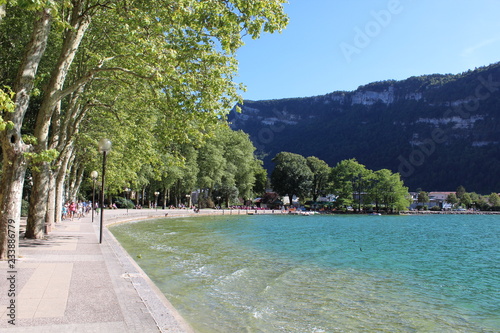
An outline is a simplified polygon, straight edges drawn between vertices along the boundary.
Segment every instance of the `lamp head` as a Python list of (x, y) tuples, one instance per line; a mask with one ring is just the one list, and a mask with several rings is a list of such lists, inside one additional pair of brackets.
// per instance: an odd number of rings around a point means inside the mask
[(106, 152), (106, 153), (110, 151), (112, 145), (110, 140), (105, 138), (104, 138), (99, 141), (99, 152), (102, 153)]
[(91, 177), (94, 181), (96, 180), (98, 176), (98, 172), (94, 170), (95, 171), (92, 171), (90, 175)]

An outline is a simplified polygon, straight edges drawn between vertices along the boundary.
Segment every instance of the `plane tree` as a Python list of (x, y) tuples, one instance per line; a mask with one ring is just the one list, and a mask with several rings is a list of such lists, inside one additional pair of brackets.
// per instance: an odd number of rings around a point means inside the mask
[(493, 208), (494, 209), (498, 210), (500, 207), (500, 196), (496, 193), (491, 193), (488, 197), (488, 202)]
[(380, 206), (384, 206), (386, 210), (392, 212), (406, 209), (412, 203), (408, 192), (408, 188), (404, 186), (404, 184), (400, 177), (399, 173), (394, 173), (387, 169), (382, 169), (373, 172), (367, 194), (369, 199), (375, 203), (375, 208), (378, 212)]
[(319, 196), (326, 193), (325, 192), (328, 185), (328, 180), (331, 169), (326, 162), (314, 156), (311, 156), (306, 158), (309, 167), (313, 174), (313, 177), (311, 193), (313, 200), (316, 201)]
[[(112, 104), (105, 107), (95, 88), (107, 83), (108, 91), (120, 83), (132, 89), (126, 97), (131, 99), (133, 90), (127, 81), (131, 78), (140, 82), (168, 105), (176, 108), (168, 108), (165, 116), (183, 114), (185, 118), (203, 126), (213, 122), (213, 117), (226, 114), (239, 99), (238, 92), (239, 86), (232, 81), (238, 65), (233, 54), (242, 44), (242, 36), (247, 34), (256, 39), (263, 32), (280, 31), (286, 24), (286, 16), (283, 11), (283, 1), (185, 1), (128, 1), (116, 0), (100, 1), (67, 0), (58, 2), (25, 2), (9, 1), (1, 7), (0, 33), (4, 33), (11, 22), (22, 16), (31, 18), (32, 27), (23, 39), (28, 42), (10, 46), (16, 55), (21, 48), (22, 60), (17, 63), (16, 77), (8, 79), (14, 93), (14, 111), (2, 115), (3, 121), (10, 124), (1, 133), (3, 167), (1, 183), (0, 208), (0, 258), (5, 258), (8, 220), (14, 220), (18, 231), (22, 189), (28, 161), (34, 170), (32, 200), (26, 235), (33, 238), (41, 237), (48, 205), (46, 195), (50, 187), (51, 167), (67, 147), (74, 145), (74, 136), (57, 137), (66, 119), (73, 128), (78, 128), (89, 112), (99, 105), (113, 113)], [(41, 95), (34, 113), (34, 125), (31, 133), (23, 133), (25, 118), (34, 92)], [(59, 172), (64, 175), (67, 167), (64, 161)]]
[[(340, 161), (336, 166), (331, 169), (330, 178), (330, 182), (331, 186), (330, 189), (337, 197), (337, 204), (342, 207), (353, 206), (357, 202), (357, 209), (360, 211), (363, 199), (363, 196), (367, 191), (369, 187), (369, 182), (372, 172), (366, 168), (363, 164), (361, 164), (354, 159)], [(353, 194), (358, 194), (356, 199)]]
[(273, 189), (281, 195), (288, 195), (290, 204), (292, 204), (294, 195), (301, 197), (308, 195), (311, 191), (314, 175), (307, 163), (307, 159), (302, 156), (297, 154), (286, 152), (280, 152), (272, 160), (275, 166), (271, 174), (271, 181)]

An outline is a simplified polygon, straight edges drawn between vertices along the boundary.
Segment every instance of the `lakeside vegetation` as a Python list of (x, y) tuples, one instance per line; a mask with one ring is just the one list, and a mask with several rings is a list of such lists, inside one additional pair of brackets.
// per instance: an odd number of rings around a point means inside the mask
[[(72, 1), (0, 1), (0, 136), (2, 155), (2, 168), (0, 190), (0, 259), (6, 258), (9, 221), (15, 221), (15, 229), (18, 234), (22, 197), (29, 193), (29, 209), (26, 233), (27, 238), (44, 238), (44, 225), (59, 221), (63, 200), (75, 200), (83, 184), (90, 184), (89, 176), (93, 170), (101, 170), (101, 155), (97, 149), (100, 138), (112, 140), (112, 150), (107, 158), (106, 194), (118, 194), (126, 188), (143, 189), (146, 183), (176, 180), (175, 170), (190, 167), (185, 156), (203, 147), (219, 128), (228, 126), (222, 121), (240, 99), (239, 91), (245, 88), (233, 80), (237, 70), (236, 52), (243, 43), (243, 37), (259, 38), (261, 34), (281, 31), (289, 21), (284, 11), (284, 0), (251, 2), (233, 1), (132, 1), (113, 0), (104, 2), (76, 0)], [(204, 165), (200, 164), (202, 171), (209, 172)], [(220, 164), (216, 171), (225, 170)]]
[[(500, 211), (500, 196), (496, 193), (492, 193), (489, 195), (482, 195), (475, 192), (466, 192), (465, 187), (461, 185), (457, 187), (456, 191), (448, 194), (445, 200), (443, 201), (450, 205), (446, 210), (468, 210), (491, 211)], [(418, 205), (416, 207), (417, 210), (428, 210), (429, 208), (427, 204), (431, 201), (429, 192), (426, 192), (419, 189), (418, 191), (417, 198)], [(430, 208), (432, 211), (442, 211), (443, 207), (436, 205)]]
[(363, 210), (383, 210), (393, 213), (408, 208), (411, 203), (411, 198), (398, 173), (394, 173), (387, 169), (383, 169), (374, 171), (367, 168), (354, 159), (340, 161), (335, 167), (330, 168), (327, 163), (315, 157), (304, 158), (303, 156), (294, 153), (282, 152), (272, 159), (276, 166), (271, 175), (272, 188), (282, 195), (288, 195), (290, 203), (294, 195), (301, 198), (305, 202), (304, 198), (309, 198), (316, 202), (319, 196), (324, 196), (332, 193), (336, 198), (331, 208), (345, 211), (351, 207), (355, 211), (359, 212)]
[[(263, 32), (281, 31), (287, 23), (282, 1), (241, 2), (237, 1), (215, 1), (209, 5), (205, 2), (161, 1), (152, 2), (112, 0), (104, 7), (98, 2), (77, 0), (58, 2), (0, 2), (0, 135), (2, 158), (0, 205), (0, 259), (5, 258), (9, 220), (16, 221), (17, 231), (23, 201), (28, 210), (26, 237), (44, 238), (44, 225), (60, 221), (63, 202), (90, 198), (94, 184), (100, 193), (100, 183), (90, 177), (93, 170), (102, 175), (103, 155), (98, 149), (99, 140), (106, 137), (112, 141), (112, 150), (106, 155), (106, 203), (118, 202), (127, 207), (131, 205), (146, 206), (190, 205), (194, 202), (193, 191), (197, 193), (197, 206), (202, 207), (248, 203), (271, 187), (281, 195), (298, 195), (303, 202), (330, 193), (336, 195), (335, 208), (360, 210), (372, 205), (375, 210), (399, 211), (409, 204), (408, 191), (398, 174), (386, 169), (373, 171), (353, 159), (343, 160), (332, 168), (319, 158), (295, 156), (284, 152), (275, 156), (276, 169), (271, 175), (271, 183), (248, 135), (229, 128), (226, 118), (236, 103), (242, 102), (238, 92), (242, 87), (233, 81), (238, 66), (235, 56), (245, 34), (257, 39)], [(350, 155), (353, 143), (341, 148)], [(367, 120), (376, 113), (363, 109)], [(314, 149), (341, 151), (323, 145)], [(358, 118), (359, 114), (353, 107), (351, 116)]]
[(388, 169), (400, 173), (406, 185), (412, 192), (419, 188), (436, 191), (454, 189), (460, 184), (474, 192), (486, 194), (500, 189), (500, 159), (500, 147), (498, 131), (500, 124), (500, 90), (496, 86), (500, 80), (500, 62), (459, 74), (427, 75), (405, 79), (370, 83), (352, 91), (339, 91), (319, 96), (257, 101), (246, 101), (241, 105), (243, 116), (235, 112), (231, 113), (229, 118), (233, 127), (247, 132), (261, 154), (265, 155), (264, 166), (267, 170), (272, 170), (272, 158), (281, 151), (288, 151), (304, 156), (315, 156), (334, 166), (338, 161), (353, 158), (373, 170)]

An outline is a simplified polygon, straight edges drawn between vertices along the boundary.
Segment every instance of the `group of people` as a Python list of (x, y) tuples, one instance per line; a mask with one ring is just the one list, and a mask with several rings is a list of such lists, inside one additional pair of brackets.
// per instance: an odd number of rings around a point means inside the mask
[(194, 206), (188, 207), (188, 206), (181, 203), (180, 202), (177, 206), (173, 205), (168, 206), (168, 209), (192, 209), (196, 207)]
[[(62, 212), (62, 220), (69, 219), (74, 220), (72, 219), (77, 218), (79, 219), (83, 217), (91, 211), (92, 207), (92, 202), (90, 201), (80, 201), (76, 202), (72, 201), (73, 202), (66, 202), (63, 207)], [(99, 208), (96, 202), (95, 210)]]

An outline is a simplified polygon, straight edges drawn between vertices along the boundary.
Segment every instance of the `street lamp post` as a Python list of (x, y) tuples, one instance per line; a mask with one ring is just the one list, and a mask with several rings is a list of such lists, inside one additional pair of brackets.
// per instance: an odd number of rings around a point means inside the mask
[(95, 202), (95, 186), (98, 176), (98, 172), (94, 170), (94, 171), (91, 172), (91, 178), (93, 182), (93, 188), (92, 201), (92, 205), (91, 209), (92, 213), (92, 223), (94, 222), (94, 218)]
[(128, 211), (129, 207), (128, 208), (130, 193), (131, 189), (129, 188), (125, 188), (126, 196), (126, 205), (127, 213), (128, 215)]
[(104, 204), (105, 175), (106, 165), (106, 160), (107, 154), (111, 149), (111, 141), (108, 139), (104, 139), (104, 138), (100, 140), (99, 145), (99, 152), (103, 154), (102, 180), (101, 197), (100, 203), (101, 207), (100, 224), (100, 228), (99, 243), (102, 243), (103, 220)]
[(154, 191), (155, 199), (155, 205), (157, 211), (157, 209), (158, 197), (160, 193), (157, 191), (155, 193)]

